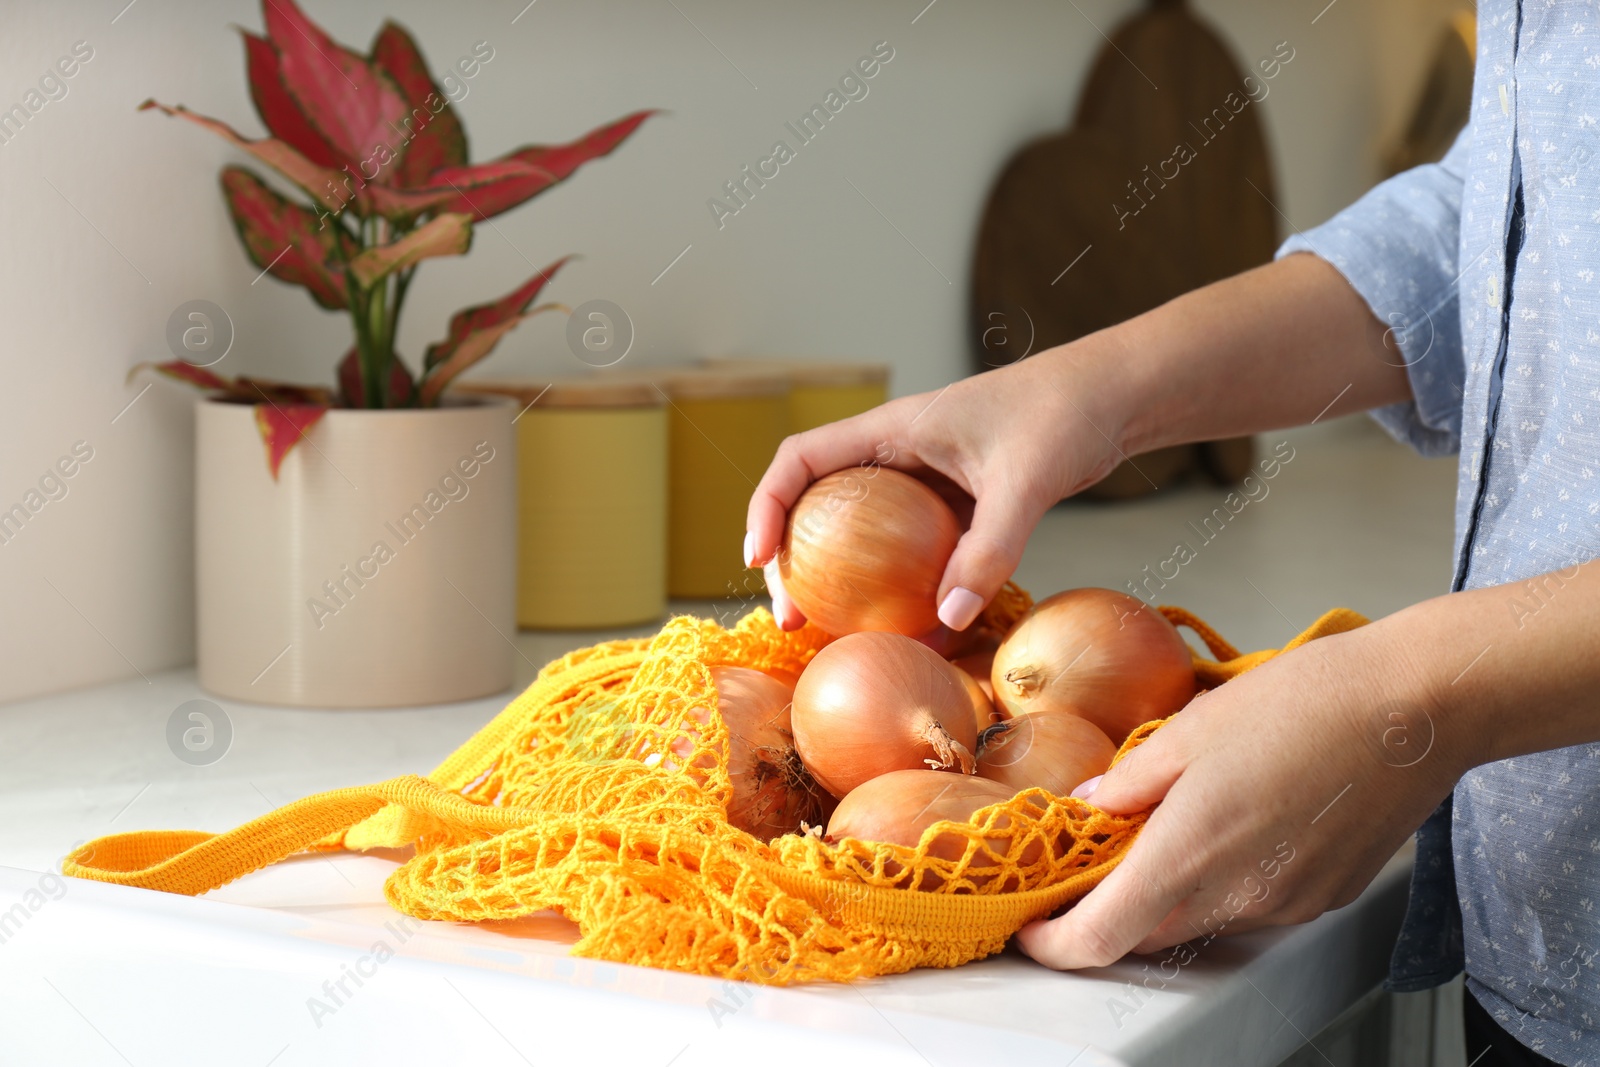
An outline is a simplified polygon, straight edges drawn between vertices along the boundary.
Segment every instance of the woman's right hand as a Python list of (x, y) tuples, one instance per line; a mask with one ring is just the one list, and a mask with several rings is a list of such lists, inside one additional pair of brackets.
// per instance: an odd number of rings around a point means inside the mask
[(1124, 456), (1116, 440), (1124, 421), (1101, 369), (1117, 363), (1108, 335), (1101, 334), (1039, 354), (1013, 365), (954, 382), (941, 391), (899, 398), (866, 413), (786, 438), (755, 491), (748, 508), (745, 556), (748, 565), (764, 565), (775, 617), (784, 629), (796, 629), (805, 619), (783, 593), (776, 566), (789, 510), (812, 482), (836, 470), (876, 463), (916, 475), (970, 506), (970, 523), (947, 565), (938, 591), (938, 616), (948, 628), (964, 630), (1015, 571), (1028, 537), (1048, 507), (1107, 475)]
[(1104, 477), (1125, 455), (1185, 442), (1248, 434), (1412, 399), (1406, 371), (1392, 356), (1393, 330), (1378, 319), (1336, 268), (1312, 254), (1294, 254), (1187, 294), (1129, 321), (931, 393), (899, 399), (862, 415), (787, 438), (752, 497), (747, 516), (746, 563), (765, 564), (779, 624), (792, 629), (804, 621), (783, 595), (773, 560), (782, 542), (787, 513), (810, 483), (835, 470), (877, 462), (913, 473), (971, 503), (970, 526), (947, 565), (939, 590), (939, 617), (954, 630), (965, 629), (1015, 569), (1028, 536), (1048, 506)]

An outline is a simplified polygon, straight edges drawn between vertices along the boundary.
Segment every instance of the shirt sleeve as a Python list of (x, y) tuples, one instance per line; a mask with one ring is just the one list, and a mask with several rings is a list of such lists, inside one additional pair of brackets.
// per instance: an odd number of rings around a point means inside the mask
[(1335, 267), (1365, 301), (1376, 317), (1391, 326), (1385, 352), (1374, 356), (1405, 365), (1414, 399), (1373, 410), (1372, 417), (1398, 440), (1431, 457), (1459, 452), (1465, 370), (1459, 306), (1459, 245), (1460, 213), (1469, 146), (1469, 125), (1441, 162), (1416, 167), (1385, 181), (1322, 225), (1290, 237), (1278, 250), (1277, 258), (1302, 251), (1315, 254)]

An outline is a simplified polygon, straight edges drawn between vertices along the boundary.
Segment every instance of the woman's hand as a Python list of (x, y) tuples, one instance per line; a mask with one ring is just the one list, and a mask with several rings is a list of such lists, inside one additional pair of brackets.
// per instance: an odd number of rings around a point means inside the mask
[(1065, 969), (1108, 965), (1130, 951), (1149, 952), (1221, 933), (1303, 922), (1354, 900), (1477, 758), (1460, 729), (1450, 739), (1432, 699), (1431, 669), (1396, 632), (1405, 622), (1393, 616), (1353, 632), (1312, 641), (1202, 695), (1102, 777), (1089, 796), (1092, 804), (1112, 813), (1133, 813), (1158, 805), (1119, 865), (1065, 916), (1031, 924), (1018, 933), (1022, 951), (1050, 967)]
[(940, 617), (949, 628), (964, 630), (1010, 575), (1033, 528), (1048, 506), (1104, 477), (1122, 458), (1173, 444), (1235, 436), (1405, 400), (1411, 395), (1404, 369), (1372, 353), (1387, 329), (1332, 265), (1301, 253), (1203, 288), (1119, 325), (926, 395), (902, 398), (860, 416), (788, 438), (757, 488), (749, 505), (744, 556), (748, 565), (765, 565), (779, 623), (793, 629), (804, 621), (784, 596), (772, 561), (781, 544), (787, 513), (810, 482), (836, 470), (876, 462), (906, 470), (960, 496), (971, 509), (971, 525), (948, 564), (938, 592)]
[(1109, 382), (1097, 381), (1098, 369), (1117, 363), (1105, 335), (1097, 335), (1013, 365), (956, 382), (941, 391), (898, 399), (864, 414), (787, 438), (753, 495), (748, 509), (745, 555), (748, 565), (764, 565), (778, 623), (790, 630), (805, 620), (783, 594), (775, 559), (783, 540), (787, 513), (808, 486), (826, 473), (876, 462), (917, 475), (940, 490), (970, 524), (949, 561), (938, 592), (939, 618), (950, 629), (964, 630), (1011, 575), (1033, 528), (1050, 505), (1105, 476), (1124, 457), (1115, 441), (1122, 424)]

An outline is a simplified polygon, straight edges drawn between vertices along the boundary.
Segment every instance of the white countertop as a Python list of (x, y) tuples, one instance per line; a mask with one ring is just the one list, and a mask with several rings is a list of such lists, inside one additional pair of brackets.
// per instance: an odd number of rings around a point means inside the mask
[[(406, 921), (384, 903), (380, 886), (396, 859), (358, 854), (293, 858), (197, 899), (50, 876), (73, 843), (112, 832), (159, 827), (222, 831), (308, 793), (428, 770), (497, 711), (512, 695), (444, 707), (375, 711), (281, 709), (220, 701), (235, 734), (225, 757), (206, 766), (186, 765), (167, 746), (167, 721), (175, 708), (201, 694), (191, 670), (0, 706), (0, 1064), (315, 1064), (340, 1062), (621, 1063), (646, 1067), (733, 1063), (980, 1065), (1024, 1062), (1055, 1065), (1274, 1064), (1381, 980), (1405, 900), (1409, 853), (1397, 856), (1356, 903), (1305, 926), (1216, 940), (1161, 990), (1131, 998), (1126, 983), (1142, 984), (1150, 961), (1135, 958), (1094, 973), (1056, 974), (1011, 951), (955, 970), (925, 971), (848, 985), (769, 989), (567, 957), (576, 928), (553, 914), (487, 927)], [(353, 970), (369, 974), (335, 999), (323, 988)], [(378, 940), (394, 951), (394, 959), (374, 961)]]
[[(1381, 979), (1405, 899), (1409, 852), (1395, 859), (1356, 903), (1305, 926), (1214, 941), (1164, 989), (1134, 1005), (1126, 984), (1144, 982), (1146, 961), (1134, 960), (1091, 974), (1054, 974), (1011, 952), (952, 971), (925, 971), (848, 986), (770, 990), (566, 957), (574, 928), (549, 915), (491, 929), (430, 922), (400, 945), (380, 885), (395, 860), (367, 854), (288, 860), (196, 900), (82, 881), (40, 882), (77, 840), (139, 828), (227, 829), (307, 793), (430, 770), (502, 706), (510, 695), (447, 707), (361, 712), (275, 709), (223, 702), (236, 734), (224, 759), (205, 767), (182, 764), (166, 746), (168, 716), (198, 694), (191, 671), (153, 673), (151, 678), (0, 706), (0, 869), (0, 942), (0, 1066), (383, 1063), (625, 1063), (638, 1067), (763, 1063), (938, 1065), (1275, 1064)], [(1243, 649), (1280, 645), (1334, 604), (1377, 616), (1448, 588), (1454, 466), (1417, 458), (1356, 417), (1287, 433), (1298, 458), (1161, 595), (1198, 613)], [(1030, 541), (1016, 579), (1037, 594), (1088, 584), (1121, 588), (1213, 509), (1222, 490), (1197, 485), (1112, 507), (1070, 505), (1049, 511)], [(314, 1020), (306, 1002), (363, 960), (381, 939), (398, 952), (331, 1014)], [(514, 634), (520, 683), (557, 654), (619, 634)], [(104, 640), (89, 628), (60, 640)]]

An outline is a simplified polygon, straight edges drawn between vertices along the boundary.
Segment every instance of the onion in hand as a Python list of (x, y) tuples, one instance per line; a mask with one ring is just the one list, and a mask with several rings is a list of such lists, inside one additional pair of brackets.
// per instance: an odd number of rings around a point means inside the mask
[(1101, 728), (1118, 745), (1139, 725), (1177, 712), (1192, 698), (1196, 687), (1190, 651), (1174, 626), (1159, 611), (1133, 596), (1104, 589), (1088, 588), (1065, 591), (1040, 602), (1012, 628), (996, 653), (991, 675), (996, 701), (1013, 716), (1044, 711), (1076, 714)]
[(887, 631), (916, 636), (929, 633), (939, 626), (936, 599), (943, 572), (962, 532), (954, 513), (933, 489), (907, 474), (887, 468), (875, 468), (870, 473), (853, 469), (829, 474), (810, 486), (790, 510), (783, 548), (778, 555), (782, 586), (798, 610), (824, 631), (837, 636), (864, 631)]
[(1067, 797), (1076, 786), (1106, 771), (1116, 753), (1116, 747), (1100, 728), (1074, 715), (1055, 712), (1040, 712), (1020, 715), (990, 727), (981, 735), (978, 756), (978, 776), (1002, 784), (1014, 792), (1036, 787), (1058, 797)]
[(820, 784), (836, 797), (842, 797), (869, 779), (892, 771), (912, 769), (952, 770), (972, 775), (977, 731), (973, 701), (961, 671), (915, 640), (892, 633), (864, 632), (841, 637), (822, 649), (804, 670), (795, 689), (792, 716), (795, 743), (804, 763)]

